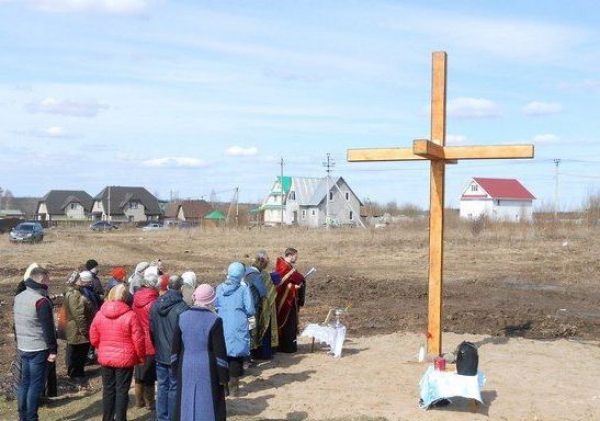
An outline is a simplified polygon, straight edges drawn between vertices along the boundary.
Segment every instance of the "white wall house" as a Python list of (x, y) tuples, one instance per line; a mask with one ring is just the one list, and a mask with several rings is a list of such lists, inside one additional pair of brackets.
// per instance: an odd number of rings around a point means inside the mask
[(283, 187), (280, 176), (273, 184), (269, 193), (261, 206), (264, 213), (264, 223), (268, 225), (276, 225), (281, 224), (283, 210), (283, 223), (287, 225), (299, 225), (313, 227), (318, 227), (326, 224), (327, 217), (329, 213), (330, 223), (334, 225), (359, 225), (361, 202), (346, 182), (342, 177), (333, 178), (283, 177)]
[(464, 219), (476, 219), (483, 216), (495, 221), (524, 222), (532, 222), (533, 208), (532, 203), (535, 198), (517, 179), (506, 179), (484, 178), (476, 177), (469, 182), (464, 189), (460, 198), (460, 217)]
[(66, 220), (84, 220), (89, 219), (93, 200), (91, 196), (84, 191), (58, 190), (50, 190), (42, 199), (38, 204), (36, 215), (36, 219), (49, 221)]
[(94, 199), (91, 213), (96, 220), (110, 220), (116, 222), (133, 222), (157, 220), (161, 214), (157, 198), (142, 187), (110, 186), (103, 189)]

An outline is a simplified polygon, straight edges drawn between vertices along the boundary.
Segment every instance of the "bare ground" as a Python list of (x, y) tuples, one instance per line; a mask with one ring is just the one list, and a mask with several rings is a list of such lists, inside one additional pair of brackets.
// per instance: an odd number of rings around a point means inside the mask
[[(307, 304), (302, 313), (302, 322), (316, 322), (323, 319), (330, 307), (351, 304), (349, 316), (343, 320), (348, 327), (348, 336), (357, 338), (404, 332), (424, 337), (427, 327), (427, 229), (421, 222), (386, 230), (339, 229), (327, 231), (299, 229), (207, 229), (146, 233), (131, 230), (114, 233), (96, 233), (72, 229), (52, 230), (41, 245), (9, 244), (6, 236), (0, 238), (0, 333), (0, 373), (7, 373), (13, 351), (13, 340), (11, 332), (13, 290), (27, 265), (34, 261), (51, 268), (53, 277), (51, 293), (61, 293), (69, 272), (80, 267), (87, 259), (94, 258), (100, 262), (101, 273), (106, 275), (113, 265), (123, 265), (130, 270), (140, 261), (162, 258), (168, 272), (177, 273), (190, 269), (198, 273), (202, 281), (215, 285), (221, 280), (224, 268), (233, 260), (244, 260), (258, 249), (267, 249), (274, 259), (287, 245), (300, 249), (299, 268), (305, 271), (314, 265), (319, 272), (309, 282)], [(493, 226), (474, 236), (467, 225), (448, 226), (445, 247), (444, 330), (458, 334), (483, 335), (490, 338), (565, 339), (584, 341), (597, 339), (600, 332), (599, 247), (598, 228), (567, 226)], [(64, 393), (77, 393), (62, 377), (59, 380)], [(78, 399), (92, 406), (95, 397)], [(452, 351), (451, 346), (444, 345), (444, 352)], [(249, 415), (260, 417), (261, 413)]]

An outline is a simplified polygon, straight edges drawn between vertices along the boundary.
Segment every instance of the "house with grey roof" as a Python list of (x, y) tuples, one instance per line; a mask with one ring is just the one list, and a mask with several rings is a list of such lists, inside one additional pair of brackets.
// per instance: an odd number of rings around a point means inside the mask
[(92, 197), (86, 191), (68, 190), (50, 190), (38, 203), (36, 214), (36, 219), (48, 221), (67, 220), (84, 220), (89, 219), (93, 201)]
[(320, 178), (308, 177), (294, 177), (284, 176), (276, 179), (262, 205), (263, 217), (265, 225), (278, 225), (282, 223), (282, 213), (284, 225), (297, 225), (313, 227), (323, 226), (327, 224), (334, 225), (362, 225), (360, 218), (360, 209), (362, 202), (342, 177), (324, 177)]
[(93, 198), (92, 215), (95, 220), (110, 220), (116, 222), (133, 222), (157, 220), (161, 214), (158, 199), (143, 187), (113, 186), (107, 186)]

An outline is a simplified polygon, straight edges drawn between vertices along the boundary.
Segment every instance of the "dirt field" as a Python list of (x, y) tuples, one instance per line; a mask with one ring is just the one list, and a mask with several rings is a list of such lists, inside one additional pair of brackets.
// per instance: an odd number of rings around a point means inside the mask
[[(62, 292), (67, 275), (91, 257), (100, 262), (101, 276), (107, 274), (113, 265), (123, 265), (130, 270), (139, 262), (162, 258), (168, 273), (178, 273), (190, 269), (195, 271), (202, 281), (215, 285), (221, 281), (227, 264), (235, 260), (248, 260), (245, 256), (259, 249), (266, 249), (274, 259), (287, 245), (300, 249), (299, 268), (304, 271), (314, 266), (318, 273), (309, 281), (306, 306), (302, 314), (302, 322), (317, 322), (323, 319), (330, 307), (351, 304), (350, 313), (345, 319), (349, 338), (376, 337), (386, 334), (408, 332), (416, 345), (427, 330), (427, 228), (423, 222), (383, 230), (342, 229), (320, 230), (264, 228), (248, 230), (202, 229), (145, 233), (133, 230), (110, 233), (94, 233), (83, 230), (67, 229), (50, 230), (42, 244), (9, 244), (7, 236), (0, 237), (0, 333), (0, 373), (7, 374), (13, 350), (11, 330), (12, 312), (12, 293), (26, 266), (34, 260), (52, 270), (52, 294)], [(598, 228), (560, 226), (490, 226), (474, 237), (468, 225), (448, 226), (445, 247), (444, 330), (458, 334), (478, 334), (488, 338), (567, 339), (583, 341), (597, 340), (600, 332), (599, 285), (600, 240)], [(234, 410), (234, 414), (271, 417), (268, 412), (247, 413)], [(397, 415), (374, 411), (371, 415), (397, 419)], [(443, 346), (445, 352), (451, 352), (455, 343)], [(336, 415), (316, 413), (318, 418)]]

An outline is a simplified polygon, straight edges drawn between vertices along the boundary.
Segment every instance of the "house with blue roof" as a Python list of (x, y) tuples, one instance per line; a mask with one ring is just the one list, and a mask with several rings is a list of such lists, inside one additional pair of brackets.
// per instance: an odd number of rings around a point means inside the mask
[(261, 207), (265, 225), (298, 225), (312, 227), (318, 227), (328, 225), (338, 226), (345, 225), (362, 225), (360, 214), (362, 203), (358, 197), (342, 177), (324, 177), (320, 178), (284, 176), (276, 179), (273, 184)]

